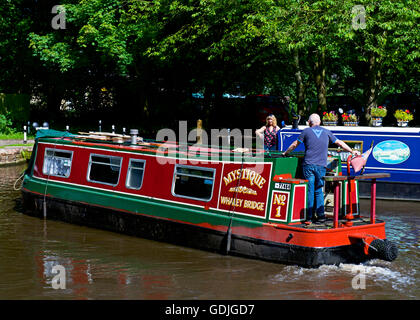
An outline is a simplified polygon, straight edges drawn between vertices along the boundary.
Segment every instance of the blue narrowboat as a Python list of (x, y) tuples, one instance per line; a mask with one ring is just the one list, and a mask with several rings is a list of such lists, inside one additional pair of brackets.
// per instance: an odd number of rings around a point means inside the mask
[[(328, 126), (327, 129), (331, 130), (337, 138), (344, 141), (353, 148), (358, 149), (362, 153), (366, 151), (373, 145), (372, 151), (367, 161), (364, 173), (381, 172), (389, 173), (390, 177), (378, 181), (377, 194), (377, 199), (405, 200), (420, 201), (420, 128), (398, 127), (335, 126)], [(299, 125), (297, 129), (287, 126), (281, 129), (279, 133), (278, 146), (279, 150), (286, 150), (291, 143), (295, 140), (306, 126)], [(331, 145), (329, 151), (330, 155), (340, 155), (342, 161), (346, 161), (350, 153), (337, 149), (335, 145)], [(361, 181), (360, 186), (360, 197), (369, 197), (370, 193), (370, 185)], [(301, 144), (295, 151), (304, 151), (304, 146)], [(343, 167), (343, 175), (347, 175), (347, 168)]]

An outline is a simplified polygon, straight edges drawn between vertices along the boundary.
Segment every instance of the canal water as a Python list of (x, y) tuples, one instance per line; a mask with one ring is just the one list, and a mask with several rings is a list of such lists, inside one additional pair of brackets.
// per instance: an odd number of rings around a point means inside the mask
[[(249, 299), (253, 300), (270, 299), (407, 299), (416, 300), (420, 298), (419, 237), (420, 203), (411, 203), (384, 201), (378, 201), (378, 217), (387, 222), (387, 237), (399, 246), (399, 257), (393, 263), (376, 260), (361, 265), (345, 264), (337, 266), (322, 266), (316, 269), (309, 269), (223, 255), (137, 238), (56, 221), (47, 221), (22, 214), (20, 192), (14, 189), (15, 182), (26, 166), (0, 167), (0, 299), (169, 299), (173, 300), (180, 299)], [(369, 207), (369, 202), (362, 202), (362, 210)], [(65, 274), (65, 281), (61, 282), (57, 277)]]

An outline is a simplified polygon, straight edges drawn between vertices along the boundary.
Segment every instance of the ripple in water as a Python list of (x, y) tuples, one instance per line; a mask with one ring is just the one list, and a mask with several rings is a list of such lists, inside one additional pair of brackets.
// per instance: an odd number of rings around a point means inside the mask
[[(374, 298), (378, 294), (378, 290), (385, 290), (390, 297), (397, 299), (399, 298), (404, 299), (408, 297), (414, 298), (418, 298), (417, 288), (418, 288), (416, 276), (417, 272), (415, 268), (407, 268), (407, 265), (402, 269), (397, 268), (390, 262), (374, 259), (362, 264), (353, 264), (323, 265), (318, 268), (310, 269), (297, 266), (287, 266), (282, 270), (281, 274), (276, 274), (272, 279), (273, 282), (287, 283), (295, 283), (300, 282), (307, 283), (309, 288), (310, 287), (321, 292), (326, 289), (321, 285), (327, 283), (336, 283), (347, 284), (340, 289), (344, 292), (354, 290), (352, 286), (352, 280), (357, 276), (364, 275), (365, 290), (357, 290), (366, 298)], [(341, 298), (339, 293), (335, 298), (338, 299), (348, 297), (344, 294)], [(394, 290), (398, 292), (401, 296), (390, 294)], [(353, 299), (358, 297), (349, 297)]]

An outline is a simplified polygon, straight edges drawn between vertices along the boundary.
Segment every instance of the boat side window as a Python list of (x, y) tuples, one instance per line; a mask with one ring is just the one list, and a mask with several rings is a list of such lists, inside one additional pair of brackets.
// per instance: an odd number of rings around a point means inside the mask
[(126, 182), (126, 187), (130, 189), (134, 189), (138, 190), (140, 189), (142, 185), (145, 166), (145, 160), (141, 160), (131, 159), (130, 160), (127, 173)]
[(91, 154), (90, 156), (88, 172), (88, 181), (116, 186), (119, 180), (122, 158), (120, 157), (101, 155), (95, 154)]
[(43, 174), (51, 176), (63, 177), (68, 178), (70, 175), (73, 153), (73, 151), (54, 149), (46, 148), (45, 150), (43, 168)]
[(211, 199), (214, 185), (215, 169), (180, 165), (176, 165), (174, 174), (174, 178), (172, 188), (172, 193), (176, 196), (199, 200), (205, 201), (209, 201)]

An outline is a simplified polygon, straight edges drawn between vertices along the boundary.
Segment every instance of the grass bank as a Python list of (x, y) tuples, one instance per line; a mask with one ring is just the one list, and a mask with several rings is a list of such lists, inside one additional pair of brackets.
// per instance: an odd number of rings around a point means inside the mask
[[(22, 140), (23, 142), (24, 134), (22, 133), (4, 134), (0, 133), (0, 140)], [(33, 135), (27, 135), (27, 140), (32, 140), (36, 137)]]
[(25, 144), (9, 144), (0, 146), (0, 150), (1, 148), (10, 147), (25, 147), (32, 146), (35, 144), (33, 143), (29, 143)]

